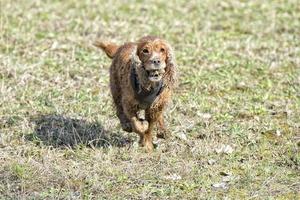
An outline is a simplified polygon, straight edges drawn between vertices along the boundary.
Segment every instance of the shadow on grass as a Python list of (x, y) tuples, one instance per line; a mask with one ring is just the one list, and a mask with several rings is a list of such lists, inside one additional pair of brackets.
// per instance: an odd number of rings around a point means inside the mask
[(28, 140), (33, 141), (38, 143), (41, 142), (46, 145), (57, 147), (75, 147), (78, 145), (82, 145), (92, 147), (102, 147), (106, 148), (110, 146), (123, 147), (133, 142), (131, 138), (126, 137), (121, 133), (113, 133), (109, 131), (104, 129), (101, 123), (97, 122), (93, 123), (85, 121), (85, 120), (69, 118), (64, 116), (58, 115), (40, 115), (35, 117), (30, 120), (35, 124), (34, 132), (27, 137)]

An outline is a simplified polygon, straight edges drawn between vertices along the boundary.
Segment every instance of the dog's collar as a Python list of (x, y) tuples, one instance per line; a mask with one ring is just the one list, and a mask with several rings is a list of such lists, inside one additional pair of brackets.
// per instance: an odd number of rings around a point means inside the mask
[(135, 67), (133, 66), (132, 65), (131, 70), (130, 79), (131, 85), (133, 89), (135, 94), (135, 98), (138, 100), (140, 104), (143, 109), (149, 108), (156, 98), (156, 97), (160, 95), (164, 88), (163, 82), (164, 81), (160, 80), (158, 85), (150, 90), (149, 91), (144, 89), (138, 79)]

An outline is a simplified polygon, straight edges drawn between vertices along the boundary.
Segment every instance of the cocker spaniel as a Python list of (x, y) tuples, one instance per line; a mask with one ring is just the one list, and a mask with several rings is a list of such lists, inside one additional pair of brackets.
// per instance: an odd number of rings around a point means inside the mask
[(153, 151), (152, 132), (156, 124), (158, 129), (157, 137), (166, 138), (169, 136), (169, 131), (165, 128), (163, 112), (171, 97), (176, 81), (176, 67), (175, 60), (172, 48), (165, 40), (152, 36), (141, 37), (137, 42), (130, 42), (120, 46), (110, 42), (105, 42), (97, 40), (94, 45), (100, 48), (113, 60), (110, 69), (110, 87), (117, 113), (119, 119), (123, 130), (130, 132), (135, 132), (140, 136), (139, 145), (145, 147), (148, 152)]

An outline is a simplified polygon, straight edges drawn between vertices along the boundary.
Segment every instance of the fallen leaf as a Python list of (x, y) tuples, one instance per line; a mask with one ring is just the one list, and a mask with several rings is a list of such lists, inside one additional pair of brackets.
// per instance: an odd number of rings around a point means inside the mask
[(164, 176), (165, 179), (170, 180), (174, 180), (172, 181), (177, 180), (181, 180), (182, 179), (180, 175), (174, 174), (170, 174), (172, 175)]
[(181, 132), (177, 134), (177, 137), (182, 140), (187, 141), (187, 137), (185, 133)]
[(212, 159), (209, 159), (208, 162), (209, 165), (212, 165), (216, 163), (216, 160)]
[(224, 182), (219, 182), (221, 183), (216, 183), (212, 184), (213, 189), (217, 189), (226, 190), (228, 189), (228, 184)]
[(221, 147), (215, 150), (217, 154), (218, 152), (220, 154), (221, 153), (230, 154), (235, 150), (229, 145), (221, 145)]

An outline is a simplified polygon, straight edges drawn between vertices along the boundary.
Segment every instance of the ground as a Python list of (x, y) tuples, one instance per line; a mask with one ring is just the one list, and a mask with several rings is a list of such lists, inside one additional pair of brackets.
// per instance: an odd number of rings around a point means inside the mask
[[(197, 1), (116, 1), (36, 0), (1, 0), (0, 7), (0, 199), (291, 199), (297, 199), (300, 195), (300, 9), (299, 0), (273, 1), (269, 0)], [(126, 41), (133, 41), (147, 34), (158, 35), (168, 40), (175, 49), (180, 77), (172, 102), (165, 115), (172, 137), (168, 140), (156, 140), (157, 149), (149, 155), (137, 146), (137, 135), (123, 132), (115, 114), (108, 84), (110, 59), (91, 44), (97, 37), (121, 44)]]

